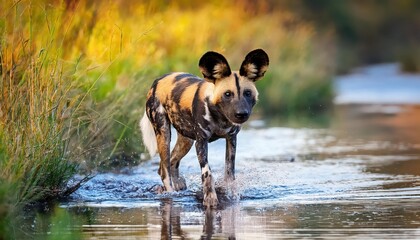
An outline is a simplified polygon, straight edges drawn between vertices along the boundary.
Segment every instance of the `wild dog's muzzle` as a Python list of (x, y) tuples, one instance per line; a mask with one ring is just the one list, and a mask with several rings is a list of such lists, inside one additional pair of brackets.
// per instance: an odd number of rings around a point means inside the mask
[(249, 116), (250, 116), (250, 112), (246, 110), (242, 111), (237, 111), (234, 115), (235, 119), (235, 123), (243, 123), (248, 120)]

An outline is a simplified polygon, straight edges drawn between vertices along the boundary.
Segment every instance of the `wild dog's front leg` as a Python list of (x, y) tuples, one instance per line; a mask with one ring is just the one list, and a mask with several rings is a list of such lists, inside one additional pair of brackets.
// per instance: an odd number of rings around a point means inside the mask
[(216, 207), (218, 203), (218, 201), (214, 185), (214, 179), (212, 175), (210, 167), (209, 167), (207, 158), (208, 156), (208, 141), (203, 139), (197, 139), (196, 144), (195, 143), (198, 158), (201, 169), (201, 173), (203, 189), (203, 193), (204, 197), (203, 204), (207, 207)]
[(236, 145), (236, 133), (235, 135), (231, 135), (226, 138), (226, 144), (225, 163), (225, 173), (224, 177), (225, 181), (233, 181), (235, 178), (235, 165)]

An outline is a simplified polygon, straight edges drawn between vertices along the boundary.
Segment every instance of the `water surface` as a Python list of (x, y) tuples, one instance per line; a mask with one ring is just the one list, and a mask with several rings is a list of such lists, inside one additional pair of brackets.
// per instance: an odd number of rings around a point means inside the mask
[(169, 194), (157, 194), (152, 191), (153, 186), (160, 183), (157, 158), (131, 169), (124, 169), (120, 172), (99, 174), (87, 183), (72, 196), (71, 200), (62, 204), (70, 213), (84, 219), (83, 234), (88, 239), (154, 239), (158, 238), (191, 239), (205, 238), (222, 239), (235, 237), (239, 239), (320, 238), (420, 238), (420, 133), (420, 108), (413, 105), (344, 105), (336, 107), (331, 122), (325, 127), (290, 128), (281, 123), (268, 126), (252, 121), (238, 136), (236, 179), (235, 183), (227, 186), (223, 181), (224, 154), (225, 142), (220, 140), (209, 145), (209, 162), (216, 177), (216, 184), (222, 204), (217, 210), (206, 210), (202, 208), (200, 169), (193, 149), (182, 161), (180, 169), (187, 182), (188, 190)]

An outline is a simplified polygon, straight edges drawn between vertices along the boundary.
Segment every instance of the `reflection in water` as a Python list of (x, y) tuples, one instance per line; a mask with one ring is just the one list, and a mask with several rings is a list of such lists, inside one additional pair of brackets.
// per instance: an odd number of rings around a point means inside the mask
[(277, 238), (299, 239), (308, 237), (333, 238), (349, 236), (380, 239), (385, 237), (405, 235), (411, 239), (420, 237), (420, 212), (418, 199), (383, 199), (379, 197), (375, 199), (344, 201), (336, 201), (305, 203), (297, 203), (287, 202), (274, 205), (264, 206), (259, 202), (247, 201), (220, 209), (206, 211), (197, 207), (185, 206), (171, 199), (160, 200), (159, 206), (145, 206), (138, 208), (79, 208), (78, 213), (90, 212), (92, 219), (90, 223), (83, 226), (85, 239), (144, 239), (246, 239)]
[[(205, 220), (203, 226), (203, 234), (201, 237), (201, 239), (211, 239), (213, 235), (214, 232), (215, 234), (215, 219), (214, 221), (215, 215), (215, 210), (211, 209), (206, 209), (205, 214)], [(228, 229), (228, 226), (227, 227)]]
[[(230, 207), (223, 210), (212, 209), (208, 209), (204, 210), (204, 218), (202, 230), (202, 234), (199, 239), (212, 239), (213, 235), (218, 234), (223, 234), (223, 236), (229, 239), (235, 239), (235, 214), (236, 212), (234, 207)], [(166, 199), (162, 201), (162, 205), (160, 206), (161, 216), (161, 239), (168, 239), (179, 238), (184, 239), (188, 237), (188, 233), (182, 230), (181, 214), (183, 210), (181, 206), (174, 206), (173, 199)]]
[(161, 239), (171, 239), (175, 236), (180, 237), (183, 239), (186, 237), (186, 233), (182, 231), (181, 226), (181, 218), (180, 213), (181, 215), (182, 208), (180, 207), (173, 206), (173, 200), (171, 199), (167, 199), (162, 201), (161, 212), (162, 221), (161, 222)]
[(236, 226), (236, 207), (229, 207), (223, 210), (207, 209), (205, 211), (205, 220), (203, 226), (203, 234), (200, 239), (211, 239), (214, 234), (222, 234), (225, 238), (230, 239), (236, 239), (235, 234)]

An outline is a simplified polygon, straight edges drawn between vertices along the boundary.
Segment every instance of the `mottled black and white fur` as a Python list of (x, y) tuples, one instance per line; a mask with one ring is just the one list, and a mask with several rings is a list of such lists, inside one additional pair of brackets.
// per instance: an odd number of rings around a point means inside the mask
[[(224, 177), (226, 181), (234, 181), (236, 144), (237, 135), (243, 123), (247, 121), (258, 98), (258, 92), (255, 86), (255, 82), (263, 77), (269, 65), (268, 55), (261, 49), (256, 49), (247, 54), (238, 71), (232, 71), (225, 57), (218, 53), (210, 51), (204, 54), (199, 62), (199, 68), (204, 78), (200, 78), (191, 74), (178, 72), (165, 75), (155, 80), (147, 95), (146, 110), (140, 123), (144, 142), (151, 156), (158, 152), (160, 157), (160, 166), (158, 171), (163, 183), (163, 189), (168, 192), (186, 189), (185, 179), (179, 173), (180, 160), (186, 155), (194, 143), (201, 170), (204, 197), (203, 204), (207, 207), (217, 206), (218, 200), (215, 190), (213, 177), (208, 161), (208, 143), (221, 138), (226, 139), (225, 173)], [(175, 147), (170, 152), (171, 125), (176, 129), (178, 137)]]

